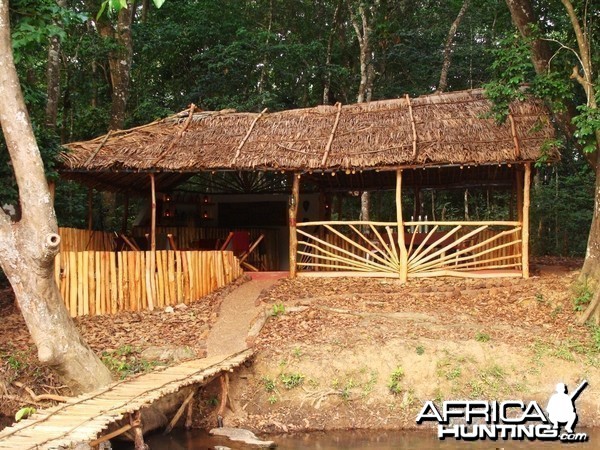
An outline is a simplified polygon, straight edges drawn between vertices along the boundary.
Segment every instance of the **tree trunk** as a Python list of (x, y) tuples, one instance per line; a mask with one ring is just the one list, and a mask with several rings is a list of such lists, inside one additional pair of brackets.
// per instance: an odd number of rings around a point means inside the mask
[(76, 392), (86, 391), (109, 383), (111, 379), (109, 371), (81, 338), (74, 324), (68, 315), (54, 279), (54, 259), (59, 249), (60, 239), (57, 233), (57, 224), (46, 180), (42, 161), (27, 112), (13, 60), (10, 32), (8, 0), (0, 0), (0, 102), (0, 120), (18, 186), (22, 216), (18, 222), (14, 222), (0, 209), (0, 264), (15, 292), (16, 298), (37, 349), (40, 362), (52, 366), (59, 374), (64, 382)]
[(360, 75), (361, 75), (357, 99), (357, 103), (367, 102), (371, 100), (373, 83), (375, 75), (373, 63), (373, 52), (371, 44), (372, 25), (369, 21), (369, 9), (374, 10), (377, 6), (379, 2), (376, 2), (369, 8), (361, 1), (358, 6), (358, 17), (354, 11), (351, 4), (349, 4), (351, 20), (356, 33), (360, 51)]
[(331, 82), (331, 63), (333, 48), (333, 43), (335, 35), (336, 30), (338, 26), (339, 19), (341, 6), (341, 0), (338, 2), (334, 11), (332, 26), (328, 39), (326, 53), (326, 62), (325, 60), (326, 71), (323, 90), (323, 105), (331, 104), (330, 98)]
[(452, 48), (455, 35), (470, 3), (470, 0), (464, 0), (463, 4), (456, 18), (449, 29), (444, 48), (443, 62), (438, 85), (438, 91), (443, 92), (447, 89), (447, 79), (451, 61)]
[(369, 221), (370, 219), (370, 192), (367, 191), (363, 191), (361, 195), (361, 205), (360, 220), (363, 221)]
[(133, 52), (133, 43), (131, 29), (133, 15), (131, 6), (119, 9), (117, 20), (116, 29), (113, 28), (111, 24), (104, 19), (98, 22), (98, 29), (101, 35), (105, 38), (115, 39), (118, 45), (118, 49), (109, 52), (109, 65), (112, 89), (111, 104), (111, 117), (109, 125), (110, 130), (124, 129), (129, 92), (130, 76)]
[[(49, 41), (47, 68), (47, 100), (45, 114), (45, 123), (48, 128), (55, 129), (57, 124), (58, 108), (60, 97), (60, 40), (57, 35), (53, 35)], [(60, 8), (66, 7), (66, 0), (57, 0), (57, 3)], [(58, 26), (55, 20), (54, 25)]]
[[(513, 22), (523, 37), (530, 38), (536, 25), (538, 25), (538, 21), (535, 16), (531, 0), (505, 0), (510, 11)], [(549, 61), (552, 56), (552, 51), (547, 41), (537, 38), (532, 41), (531, 46), (531, 57), (536, 73), (541, 74), (547, 71)]]

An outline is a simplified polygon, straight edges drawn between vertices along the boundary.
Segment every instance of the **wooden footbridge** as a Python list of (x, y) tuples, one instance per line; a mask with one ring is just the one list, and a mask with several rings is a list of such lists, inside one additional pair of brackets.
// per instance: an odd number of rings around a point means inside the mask
[[(132, 428), (139, 433), (139, 410), (155, 401), (184, 387), (195, 384), (202, 385), (208, 383), (223, 372), (228, 372), (242, 364), (252, 356), (252, 350), (245, 350), (228, 356), (216, 356), (204, 359), (196, 359), (138, 376), (132, 379), (115, 382), (108, 386), (72, 399), (48, 409), (41, 410), (29, 418), (0, 432), (0, 450), (9, 449), (42, 449), (55, 450), (73, 447), (76, 443), (87, 442), (93, 446), (103, 439), (98, 437), (111, 425), (129, 415), (131, 423), (116, 431), (122, 433)], [(182, 405), (179, 414), (184, 410)]]

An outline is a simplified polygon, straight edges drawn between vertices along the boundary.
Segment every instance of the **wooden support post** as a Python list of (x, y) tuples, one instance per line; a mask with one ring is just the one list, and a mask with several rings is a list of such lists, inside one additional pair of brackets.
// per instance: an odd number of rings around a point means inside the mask
[(408, 254), (404, 239), (404, 224), (402, 214), (401, 194), (402, 190), (401, 186), (402, 184), (402, 170), (398, 169), (396, 172), (396, 210), (398, 233), (398, 245), (400, 253), (400, 263), (399, 272), (400, 280), (403, 284), (407, 281), (408, 267)]
[(515, 169), (516, 175), (516, 203), (517, 217), (517, 221), (523, 223), (523, 173), (518, 167)]
[(530, 196), (531, 163), (525, 163), (525, 168), (523, 184), (523, 197), (522, 220), (522, 268), (523, 278), (529, 278), (529, 218)]
[(229, 393), (229, 378), (228, 373), (223, 373), (220, 378), (221, 394), (220, 404), (217, 413), (218, 426), (219, 428), (223, 427), (223, 417), (225, 410)]
[(140, 411), (138, 410), (130, 414), (130, 423), (133, 431), (134, 437), (134, 446), (135, 450), (147, 450), (148, 448), (144, 442)]
[(151, 242), (150, 248), (153, 253), (156, 249), (156, 192), (155, 177), (154, 173), (150, 173), (151, 189), (151, 221), (150, 244)]
[(192, 398), (189, 402), (187, 407), (187, 411), (185, 425), (185, 429), (188, 430), (192, 428), (193, 422), (193, 415), (194, 399), (192, 396)]
[(299, 173), (294, 173), (293, 178), (292, 191), (289, 202), (289, 262), (290, 278), (296, 278), (297, 266), (296, 262), (297, 254), (297, 235), (296, 228), (299, 197), (300, 175)]
[(123, 214), (121, 228), (121, 233), (126, 234), (127, 232), (128, 223), (129, 211), (129, 191), (128, 191), (124, 193), (124, 197)]
[[(188, 405), (192, 405), (195, 392), (193, 389), (192, 392), (188, 395), (179, 408), (175, 415), (166, 428), (163, 434), (165, 435), (169, 434), (176, 425)], [(191, 415), (189, 408), (188, 410), (188, 415)], [(187, 423), (187, 418), (186, 421), (186, 428), (188, 428)]]
[(88, 230), (92, 230), (93, 226), (93, 188), (88, 188), (88, 206), (87, 204), (88, 210), (88, 227), (87, 225)]

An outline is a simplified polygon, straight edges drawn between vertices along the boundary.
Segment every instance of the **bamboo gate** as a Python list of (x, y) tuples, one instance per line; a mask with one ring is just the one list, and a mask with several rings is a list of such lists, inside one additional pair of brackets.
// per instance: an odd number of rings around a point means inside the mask
[(61, 250), (55, 261), (55, 277), (66, 306), (72, 317), (84, 315), (114, 314), (121, 311), (139, 311), (194, 301), (232, 282), (243, 274), (238, 261), (231, 251), (182, 251), (166, 250), (144, 251), (112, 251), (112, 235), (103, 232), (60, 228)]
[(353, 276), (398, 277), (404, 282), (410, 277), (424, 277), (449, 276), (479, 278), (504, 277), (521, 277), (528, 278), (529, 214), (530, 163), (525, 163), (523, 173), (517, 171), (517, 203), (518, 221), (403, 221), (401, 211), (402, 169), (396, 170), (396, 202), (397, 220), (393, 222), (353, 221), (322, 221), (296, 222), (300, 175), (295, 173), (289, 212), (290, 228), (290, 276)]

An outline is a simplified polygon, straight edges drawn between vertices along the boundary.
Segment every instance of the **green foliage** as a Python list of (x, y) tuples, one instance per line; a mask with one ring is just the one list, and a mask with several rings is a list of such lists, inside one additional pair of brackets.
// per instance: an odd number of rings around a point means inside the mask
[(401, 366), (397, 366), (390, 376), (388, 384), (389, 389), (392, 394), (397, 395), (401, 393), (403, 389), (402, 388), (402, 381), (405, 375), (404, 370)]
[(584, 281), (579, 281), (575, 282), (572, 288), (574, 296), (573, 301), (575, 311), (583, 311), (587, 306), (590, 302), (593, 296), (593, 293), (588, 284), (587, 278), (585, 278)]
[[(582, 145), (584, 153), (591, 153), (597, 150), (599, 144), (596, 139), (596, 135), (600, 132), (600, 109), (591, 107), (587, 105), (581, 105), (577, 107), (580, 114), (573, 119), (573, 124), (578, 128), (574, 134), (577, 140)], [(597, 93), (596, 97), (597, 97), (596, 101), (600, 104), (600, 93)]]
[(276, 387), (276, 380), (272, 378), (265, 376), (264, 375), (261, 379), (263, 383), (266, 392), (271, 392), (275, 391)]
[(423, 345), (418, 345), (416, 348), (416, 353), (419, 355), (423, 355), (425, 353), (425, 349)]
[(488, 333), (484, 332), (477, 332), (475, 335), (475, 340), (478, 342), (483, 342), (481, 343), (489, 342), (491, 339), (490, 335)]
[(273, 305), (272, 310), (272, 316), (277, 317), (277, 316), (285, 314), (285, 305), (282, 303), (277, 303)]
[(117, 375), (122, 379), (135, 374), (148, 372), (161, 363), (157, 361), (150, 361), (140, 357), (139, 354), (139, 350), (129, 345), (124, 345), (113, 351), (107, 351), (103, 352), (101, 358), (104, 363), (109, 369), (109, 370)]
[(299, 386), (302, 384), (305, 378), (305, 375), (298, 373), (284, 373), (280, 375), (280, 379), (284, 387), (289, 390)]
[(24, 407), (18, 410), (16, 414), (15, 415), (15, 421), (18, 422), (22, 420), (27, 418), (36, 413), (36, 409), (37, 408), (29, 406), (31, 407)]

